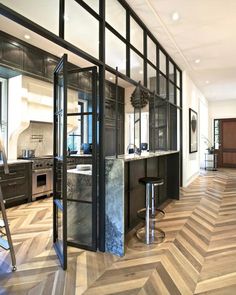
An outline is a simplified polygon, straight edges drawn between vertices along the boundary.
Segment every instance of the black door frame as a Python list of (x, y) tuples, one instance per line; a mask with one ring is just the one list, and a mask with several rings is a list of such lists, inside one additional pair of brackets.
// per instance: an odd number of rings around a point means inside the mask
[[(64, 54), (54, 71), (54, 88), (53, 111), (53, 130), (54, 128), (53, 137), (53, 241), (55, 250), (58, 256), (63, 269), (66, 270), (67, 268), (67, 186), (65, 185), (67, 182), (67, 165), (66, 161), (67, 157), (67, 150), (66, 141), (64, 140), (67, 135), (67, 94), (67, 56), (68, 55)], [(58, 117), (62, 115), (62, 129), (63, 127), (62, 136), (63, 143), (62, 148), (62, 155), (58, 155), (57, 145), (58, 135)], [(63, 108), (59, 109), (56, 106), (60, 107), (58, 96), (58, 73), (62, 70), (63, 77)], [(62, 166), (62, 175), (63, 185), (61, 185), (62, 190), (60, 196), (58, 195), (57, 186), (57, 173), (58, 161), (60, 161)], [(58, 215), (59, 209), (62, 213), (62, 251), (59, 244), (58, 237)], [(62, 204), (60, 201), (57, 197), (61, 198)]]

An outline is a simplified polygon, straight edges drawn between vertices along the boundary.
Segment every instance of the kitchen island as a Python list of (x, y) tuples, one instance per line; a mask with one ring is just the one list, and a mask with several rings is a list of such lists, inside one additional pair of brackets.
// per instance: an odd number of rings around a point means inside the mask
[(125, 237), (128, 232), (138, 225), (141, 221), (137, 216), (137, 211), (145, 206), (145, 186), (139, 182), (139, 178), (150, 176), (156, 176), (164, 178), (164, 185), (159, 188), (158, 195), (157, 205), (160, 205), (169, 199), (179, 199), (179, 166), (179, 151), (158, 151), (156, 152), (146, 152), (139, 155), (134, 154), (128, 155), (122, 155), (117, 157), (106, 157), (105, 164), (106, 174), (105, 178), (106, 210), (106, 218), (105, 241), (106, 251), (116, 255), (123, 256), (125, 252)]

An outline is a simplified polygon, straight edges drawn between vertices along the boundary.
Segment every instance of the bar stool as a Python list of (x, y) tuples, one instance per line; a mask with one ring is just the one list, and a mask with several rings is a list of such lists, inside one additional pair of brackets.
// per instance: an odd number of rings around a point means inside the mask
[[(156, 243), (160, 243), (164, 240), (165, 236), (165, 232), (160, 229), (155, 228), (155, 221), (157, 221), (157, 212), (161, 212), (162, 216), (166, 215), (164, 211), (156, 208), (155, 203), (155, 187), (160, 186), (164, 184), (164, 180), (162, 178), (156, 177), (145, 177), (138, 180), (146, 186), (146, 208), (142, 208), (136, 213), (142, 218), (144, 212), (145, 212), (146, 226), (141, 228), (137, 230), (136, 234), (138, 239), (147, 244)], [(151, 209), (150, 206), (150, 200), (151, 202)], [(151, 227), (150, 224), (150, 219), (151, 221)]]

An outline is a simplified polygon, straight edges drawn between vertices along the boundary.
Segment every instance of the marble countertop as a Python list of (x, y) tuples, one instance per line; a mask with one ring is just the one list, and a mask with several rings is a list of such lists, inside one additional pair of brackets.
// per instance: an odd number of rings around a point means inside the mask
[(72, 158), (75, 157), (73, 158), (84, 157), (92, 157), (92, 154), (72, 154), (69, 156), (66, 157)]
[(162, 151), (150, 152), (144, 152), (140, 155), (136, 154), (131, 154), (119, 155), (118, 158), (117, 158), (114, 156), (109, 156), (105, 158), (110, 160), (112, 160), (110, 159), (117, 160), (115, 159), (124, 160), (122, 161), (126, 162), (137, 160), (140, 160), (148, 158), (163, 156), (171, 154), (178, 153), (179, 151), (174, 150), (170, 150), (164, 151), (160, 150)]
[(81, 171), (83, 170), (77, 170), (76, 168), (74, 169), (68, 169), (67, 172), (68, 173), (76, 174), (89, 175), (91, 176), (92, 175), (92, 171), (91, 170), (87, 170)]
[[(8, 165), (15, 164), (20, 164), (29, 163), (33, 161), (31, 160), (26, 160), (21, 159), (17, 160), (9, 160), (7, 161)], [(0, 161), (0, 166), (3, 166), (3, 161)]]

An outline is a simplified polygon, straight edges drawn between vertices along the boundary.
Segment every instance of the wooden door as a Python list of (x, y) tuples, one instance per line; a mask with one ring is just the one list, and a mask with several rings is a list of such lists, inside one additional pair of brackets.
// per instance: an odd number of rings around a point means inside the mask
[(220, 120), (220, 136), (219, 157), (219, 161), (218, 166), (221, 167), (227, 167), (236, 168), (236, 119), (224, 119)]

